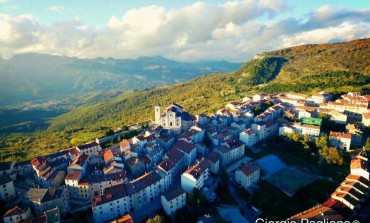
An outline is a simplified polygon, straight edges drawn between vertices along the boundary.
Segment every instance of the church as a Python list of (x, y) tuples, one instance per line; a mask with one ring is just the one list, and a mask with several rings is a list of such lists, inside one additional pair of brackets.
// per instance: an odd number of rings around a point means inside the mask
[(169, 133), (174, 134), (179, 134), (184, 131), (189, 129), (190, 127), (195, 125), (196, 123), (196, 118), (188, 113), (188, 112), (183, 111), (183, 107), (175, 103), (173, 103), (166, 108), (162, 108), (160, 104), (159, 104), (154, 107), (155, 111), (155, 123), (162, 126), (164, 130), (165, 128)]

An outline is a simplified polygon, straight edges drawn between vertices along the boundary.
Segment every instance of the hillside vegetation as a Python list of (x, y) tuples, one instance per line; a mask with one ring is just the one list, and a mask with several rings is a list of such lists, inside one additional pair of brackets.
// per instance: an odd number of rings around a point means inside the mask
[(370, 46), (370, 38), (343, 43), (312, 45), (301, 46), (265, 53), (248, 62), (236, 72), (222, 74), (216, 73), (196, 78), (181, 84), (159, 87), (155, 87), (127, 92), (115, 98), (77, 108), (52, 120), (47, 131), (24, 135), (11, 135), (0, 141), (4, 147), (2, 151), (3, 159), (26, 159), (30, 158), (29, 150), (35, 152), (32, 156), (46, 152), (59, 150), (69, 147), (71, 138), (76, 138), (85, 140), (92, 139), (99, 134), (103, 134), (105, 127), (112, 128), (153, 118), (153, 106), (159, 102), (165, 106), (173, 102), (180, 104), (188, 111), (194, 114), (205, 113), (211, 113), (222, 107), (229, 101), (240, 100), (244, 96), (260, 92), (275, 93), (293, 91), (311, 94), (323, 90), (329, 90), (337, 93), (353, 91), (369, 92), (370, 76), (369, 68)]

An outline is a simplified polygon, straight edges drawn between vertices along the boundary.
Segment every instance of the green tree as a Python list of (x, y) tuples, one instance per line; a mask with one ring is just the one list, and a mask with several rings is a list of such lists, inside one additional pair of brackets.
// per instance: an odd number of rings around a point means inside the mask
[(370, 137), (368, 137), (366, 141), (366, 143), (364, 149), (366, 151), (370, 151)]
[(105, 136), (109, 136), (114, 134), (114, 131), (113, 130), (109, 128), (109, 129), (106, 130), (105, 135)]
[(166, 218), (165, 217), (160, 215), (157, 215), (153, 218), (151, 218), (146, 221), (146, 223), (164, 223), (166, 222)]
[(343, 157), (342, 153), (336, 148), (334, 147), (324, 147), (319, 151), (320, 155), (324, 158), (327, 163), (330, 164), (343, 165), (344, 160)]
[(315, 143), (317, 148), (321, 149), (329, 147), (329, 139), (327, 134), (323, 134), (323, 135), (316, 139)]

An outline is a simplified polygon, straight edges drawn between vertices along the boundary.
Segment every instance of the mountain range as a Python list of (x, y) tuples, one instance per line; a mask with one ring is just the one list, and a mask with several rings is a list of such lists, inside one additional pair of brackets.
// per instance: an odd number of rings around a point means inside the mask
[(159, 86), (184, 82), (186, 80), (206, 74), (218, 72), (227, 72), (236, 70), (243, 64), (239, 63), (232, 63), (225, 61), (205, 61), (189, 63), (174, 61), (159, 56), (155, 57), (140, 57), (136, 59), (119, 59), (109, 58), (81, 59), (73, 57), (57, 56), (42, 54), (29, 53), (17, 55), (9, 59), (0, 59), (0, 105), (18, 104), (24, 102), (31, 101), (31, 102), (58, 98), (61, 99), (84, 95), (88, 93), (112, 91), (124, 92), (129, 90), (142, 89), (154, 86)]
[[(74, 104), (67, 111), (59, 112), (52, 112), (42, 126), (43, 131), (26, 134), (8, 134), (0, 139), (0, 143), (3, 147), (1, 153), (6, 160), (27, 159), (38, 154), (44, 154), (64, 149), (72, 146), (71, 139), (78, 143), (83, 143), (103, 134), (107, 128), (112, 128), (153, 118), (153, 108), (155, 104), (160, 103), (165, 106), (173, 102), (180, 104), (188, 111), (193, 114), (206, 113), (210, 114), (225, 106), (228, 102), (241, 99), (245, 96), (260, 92), (275, 93), (292, 91), (310, 94), (325, 90), (338, 94), (350, 91), (370, 92), (370, 39), (360, 39), (347, 42), (339, 43), (303, 45), (259, 54), (238, 69), (239, 65), (220, 62), (210, 70), (226, 71), (227, 73), (215, 73), (198, 76), (208, 72), (193, 74), (190, 70), (203, 70), (207, 67), (207, 62), (186, 64), (175, 62), (168, 62), (166, 67), (152, 65), (167, 59), (159, 57), (151, 58), (139, 58), (135, 60), (139, 65), (130, 67), (131, 70), (140, 69), (142, 79), (135, 77), (129, 87), (138, 86), (142, 90), (132, 90), (121, 93), (111, 93), (110, 91), (120, 85), (113, 81), (101, 81), (103, 74), (123, 84), (125, 79), (113, 78), (123, 74), (116, 70), (123, 70), (124, 62), (112, 58), (104, 59), (87, 60), (72, 58), (36, 55), (37, 59), (30, 55), (22, 55), (23, 59), (16, 59), (20, 67), (13, 66), (13, 72), (22, 70), (30, 75), (24, 80), (20, 76), (7, 84), (8, 92), (15, 89), (10, 86), (25, 86), (25, 92), (17, 93), (19, 97), (30, 91), (30, 87), (41, 85), (45, 91), (35, 91), (41, 95), (45, 95), (49, 91), (55, 93), (55, 89), (61, 94), (74, 92), (78, 90), (85, 92), (93, 91), (94, 87), (99, 86), (104, 93), (97, 93), (87, 96), (81, 96), (70, 104)], [(9, 120), (17, 111), (0, 110), (0, 123)], [(62, 79), (63, 70), (75, 70), (67, 75), (75, 81), (76, 85), (69, 86), (70, 81)], [(54, 76), (59, 76), (58, 82), (66, 88), (49, 88), (50, 84), (40, 84), (45, 82), (52, 84)], [(41, 74), (41, 79), (31, 78), (31, 74), (37, 73), (38, 70), (49, 70)], [(7, 128), (5, 132), (18, 132), (19, 124), (12, 127)], [(148, 86), (144, 83), (149, 79), (160, 81)], [(28, 127), (32, 131), (32, 123), (23, 120)], [(163, 85), (166, 80), (176, 84), (168, 85)], [(10, 67), (1, 65), (2, 72)], [(42, 62), (44, 57), (48, 58), (49, 62)], [(175, 72), (167, 72), (170, 66)], [(152, 86), (160, 82), (163, 86)], [(235, 66), (234, 72), (227, 72)], [(156, 62), (137, 62), (143, 60)], [(56, 71), (59, 75), (54, 74), (50, 71)], [(30, 61), (32, 66), (26, 68)], [(36, 116), (42, 112), (35, 111)], [(180, 81), (194, 77), (184, 82)], [(3, 60), (1, 64), (8, 63)]]

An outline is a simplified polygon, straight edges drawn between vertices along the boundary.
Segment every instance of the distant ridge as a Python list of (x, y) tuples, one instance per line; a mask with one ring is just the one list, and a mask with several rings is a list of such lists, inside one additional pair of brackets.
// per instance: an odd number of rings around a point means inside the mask
[[(149, 89), (128, 93), (114, 99), (72, 111), (53, 120), (49, 130), (53, 131), (68, 128), (78, 128), (82, 126), (94, 128), (100, 126), (117, 126), (118, 123), (122, 124), (145, 120), (152, 117), (153, 107), (157, 102), (168, 104), (174, 101), (180, 104), (194, 114), (213, 112), (222, 107), (227, 102), (234, 100), (239, 100), (244, 96), (256, 92), (263, 91), (271, 93), (285, 91), (295, 91), (309, 93), (326, 89), (336, 91), (364, 90), (369, 89), (370, 75), (370, 39), (361, 39), (343, 43), (313, 44), (293, 47), (260, 54), (255, 58), (244, 64), (238, 71), (225, 74), (213, 74), (195, 78), (185, 83)], [(264, 83), (264, 86), (256, 86)]]

